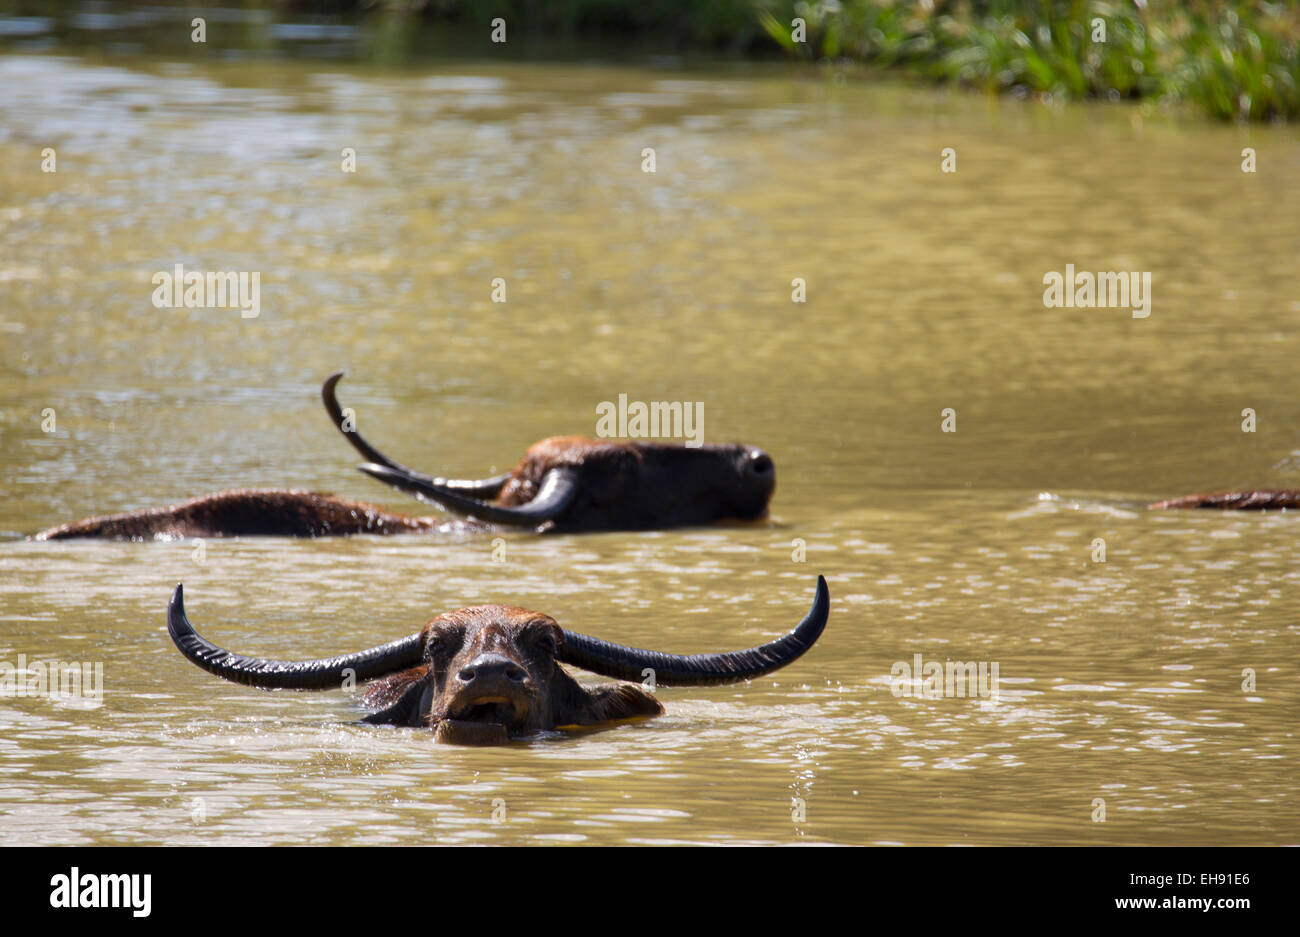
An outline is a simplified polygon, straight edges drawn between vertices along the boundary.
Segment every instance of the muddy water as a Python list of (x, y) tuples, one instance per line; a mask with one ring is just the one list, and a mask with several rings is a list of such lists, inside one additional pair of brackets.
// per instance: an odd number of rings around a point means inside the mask
[[(1300, 396), (1296, 395), (1300, 137), (1293, 129), (1228, 129), (1129, 108), (1049, 107), (759, 69), (718, 73), (596, 66), (462, 65), (373, 72), (339, 64), (8, 55), (0, 69), (0, 659), (102, 664), (101, 698), (0, 697), (0, 838), (7, 843), (1297, 843), (1298, 518), (1145, 512), (1143, 500), (1230, 486), (1300, 485)], [(409, 465), (460, 476), (501, 471), (538, 437), (595, 431), (595, 405), (609, 399), (703, 401), (705, 441), (743, 440), (772, 452), (779, 473), (771, 523), (760, 526), (574, 537), (480, 537), (132, 544), (24, 542), (23, 534), (92, 513), (160, 505), (229, 486), (305, 486), (409, 509), (415, 504), (360, 475), (315, 397), (320, 380), (342, 367), (341, 398), (375, 442)], [(746, 686), (660, 691), (667, 715), (614, 730), (485, 750), (435, 746), (419, 731), (364, 728), (347, 694), (260, 693), (210, 678), (181, 659), (164, 634), (165, 602), (179, 580), (194, 624), (223, 646), (267, 656), (321, 656), (392, 640), (445, 609), (492, 600), (539, 608), (573, 629), (638, 646), (692, 653), (751, 645), (790, 628), (806, 610), (818, 571), (829, 579), (833, 613), (824, 639), (796, 665)], [(1150, 316), (1112, 308), (1044, 308), (1042, 276), (1075, 268), (1152, 273)], [(259, 272), (261, 310), (155, 308), (151, 276), (175, 268)], [(997, 694), (917, 698), (890, 675), (916, 661), (997, 664)], [(1242, 148), (1255, 148), (1259, 172), (1242, 174)], [(41, 172), (42, 147), (54, 147), (58, 172)], [(942, 148), (955, 148), (957, 172), (940, 172)], [(344, 147), (356, 151), (356, 173), (340, 171)]]

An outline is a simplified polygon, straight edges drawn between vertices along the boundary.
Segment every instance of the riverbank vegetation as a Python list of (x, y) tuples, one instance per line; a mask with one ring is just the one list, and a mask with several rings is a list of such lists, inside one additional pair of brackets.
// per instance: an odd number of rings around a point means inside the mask
[[(1072, 98), (1153, 98), (1189, 102), (1215, 118), (1257, 120), (1300, 117), (1300, 12), (1294, 4), (1258, 2), (1098, 2), (1094, 0), (1000, 0), (910, 3), (875, 0), (822, 1), (768, 5), (757, 12), (767, 33), (790, 54), (810, 58), (858, 61), (903, 71), (930, 80), (989, 90), (1044, 93)], [(803, 36), (797, 36), (798, 16), (803, 22)]]

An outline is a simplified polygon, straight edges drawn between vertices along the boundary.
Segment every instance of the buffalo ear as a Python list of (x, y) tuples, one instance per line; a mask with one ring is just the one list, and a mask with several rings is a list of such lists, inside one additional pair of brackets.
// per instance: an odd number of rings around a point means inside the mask
[(369, 691), (364, 699), (366, 705), (387, 707), (366, 717), (362, 721), (369, 724), (378, 725), (416, 726), (423, 724), (422, 701), (432, 679), (431, 666), (422, 665), (389, 677)]
[(619, 683), (594, 687), (586, 691), (586, 699), (565, 722), (574, 726), (589, 727), (660, 715), (664, 712), (662, 705), (651, 695), (636, 685), (628, 683)]

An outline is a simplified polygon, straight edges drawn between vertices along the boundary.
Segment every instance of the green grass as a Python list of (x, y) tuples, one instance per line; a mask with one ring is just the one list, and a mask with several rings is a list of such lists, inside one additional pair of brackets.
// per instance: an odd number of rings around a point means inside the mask
[[(997, 91), (1019, 89), (1071, 98), (1154, 98), (1189, 102), (1217, 118), (1256, 121), (1300, 117), (1300, 13), (1294, 5), (1260, 2), (1133, 3), (1092, 0), (999, 0), (917, 3), (846, 0), (842, 2), (765, 3), (759, 0), (759, 20), (770, 37), (790, 54), (810, 58), (851, 60), (902, 70), (926, 79)], [(804, 43), (793, 42), (791, 23), (795, 15), (805, 19), (807, 35)], [(1104, 23), (1104, 41), (1098, 41), (1097, 21)]]

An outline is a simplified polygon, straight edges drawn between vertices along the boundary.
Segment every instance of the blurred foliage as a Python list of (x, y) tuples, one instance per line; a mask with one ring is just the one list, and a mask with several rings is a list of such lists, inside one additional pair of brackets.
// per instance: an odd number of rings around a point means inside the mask
[[(997, 91), (1014, 89), (1077, 98), (1149, 97), (1189, 101), (1219, 119), (1263, 120), (1300, 116), (1300, 9), (1286, 3), (1189, 1), (1185, 3), (1107, 2), (1094, 0), (960, 0), (956, 2), (882, 2), (878, 0), (821, 0), (821, 2), (763, 3), (759, 18), (769, 35), (791, 54), (830, 59), (848, 59), (886, 67), (898, 67), (924, 78)], [(796, 16), (806, 21), (806, 42), (794, 42), (791, 24)]]

